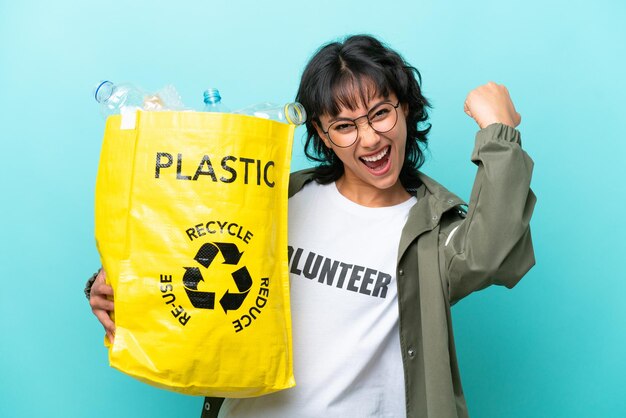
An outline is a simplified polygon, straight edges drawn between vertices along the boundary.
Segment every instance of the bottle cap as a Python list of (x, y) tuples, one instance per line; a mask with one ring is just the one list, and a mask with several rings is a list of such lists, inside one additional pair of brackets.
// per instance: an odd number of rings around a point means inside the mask
[(208, 88), (204, 93), (204, 103), (207, 104), (213, 104), (218, 103), (221, 101), (221, 97), (218, 89), (214, 88)]
[(111, 81), (105, 80), (98, 83), (94, 89), (94, 96), (95, 100), (99, 103), (103, 103), (110, 98), (113, 92), (114, 85)]
[(306, 122), (307, 116), (306, 111), (303, 105), (297, 102), (285, 104), (284, 111), (287, 122), (291, 124), (300, 125)]

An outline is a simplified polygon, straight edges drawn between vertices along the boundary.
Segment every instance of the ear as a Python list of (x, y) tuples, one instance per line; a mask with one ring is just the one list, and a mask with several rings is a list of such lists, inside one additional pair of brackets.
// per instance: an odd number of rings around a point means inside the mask
[(316, 130), (318, 135), (324, 143), (325, 144), (327, 148), (331, 148), (331, 143), (327, 136), (322, 129), (318, 121), (313, 121), (313, 124)]
[(408, 103), (402, 103), (401, 106), (404, 113), (405, 118), (407, 118), (409, 113), (409, 107)]

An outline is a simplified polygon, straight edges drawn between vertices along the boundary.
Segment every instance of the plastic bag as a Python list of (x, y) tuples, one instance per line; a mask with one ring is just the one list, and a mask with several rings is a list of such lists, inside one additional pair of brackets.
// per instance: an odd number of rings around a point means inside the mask
[(293, 386), (287, 250), (287, 191), (294, 126), (240, 115), (192, 112), (138, 112), (132, 129), (121, 129), (121, 116), (112, 116), (107, 119), (96, 185), (96, 241), (108, 279), (115, 292), (116, 341), (108, 348), (111, 366), (150, 384), (187, 394), (228, 397), (250, 397), (269, 393)]

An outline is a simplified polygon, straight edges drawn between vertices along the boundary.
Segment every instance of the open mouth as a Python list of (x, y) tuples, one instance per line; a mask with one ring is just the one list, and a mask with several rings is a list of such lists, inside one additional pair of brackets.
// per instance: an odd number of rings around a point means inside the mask
[(369, 170), (375, 174), (381, 174), (386, 171), (389, 165), (390, 161), (390, 146), (387, 146), (379, 152), (375, 154), (367, 156), (363, 156), (359, 158)]

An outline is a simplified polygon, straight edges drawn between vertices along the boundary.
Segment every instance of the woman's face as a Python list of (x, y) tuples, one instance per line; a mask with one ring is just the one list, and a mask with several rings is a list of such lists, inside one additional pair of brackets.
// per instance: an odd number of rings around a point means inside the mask
[[(376, 132), (368, 122), (367, 114), (384, 102), (394, 105), (398, 104), (398, 100), (395, 94), (391, 94), (387, 97), (381, 96), (373, 97), (354, 110), (342, 108), (337, 116), (333, 117), (326, 115), (320, 117), (321, 126), (316, 126), (319, 135), (327, 147), (331, 148), (343, 163), (345, 172), (341, 180), (343, 187), (357, 187), (361, 192), (366, 191), (377, 193), (396, 192), (398, 187), (402, 188), (399, 179), (405, 156), (405, 149), (407, 133), (406, 120), (409, 108), (401, 103), (395, 110), (397, 114), (397, 121), (392, 129), (383, 133)], [(340, 119), (353, 120), (357, 118), (357, 138), (355, 143), (345, 148), (336, 146), (324, 132), (329, 130), (330, 125)], [(375, 116), (376, 110), (370, 114), (370, 119)]]

